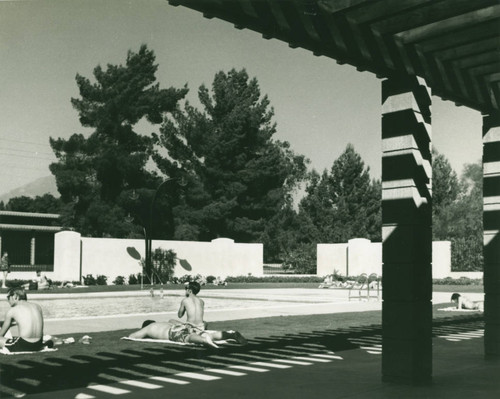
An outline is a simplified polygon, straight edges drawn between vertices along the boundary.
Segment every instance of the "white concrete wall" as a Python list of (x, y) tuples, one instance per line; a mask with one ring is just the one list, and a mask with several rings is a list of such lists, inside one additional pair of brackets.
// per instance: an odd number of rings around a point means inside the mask
[(374, 273), (381, 274), (382, 266), (382, 247), (381, 243), (371, 243), (369, 239), (356, 238), (348, 241), (348, 259), (346, 275), (357, 276), (363, 273), (370, 274)]
[[(339, 244), (317, 244), (317, 274), (320, 276), (325, 276), (329, 274), (333, 274), (335, 270), (345, 276), (356, 276), (364, 273), (369, 274), (373, 273), (382, 274), (382, 243), (373, 243), (365, 239), (351, 239), (347, 244), (343, 243)], [(440, 241), (438, 242), (433, 242), (433, 278), (440, 278), (451, 277), (455, 274), (466, 277), (467, 273), (451, 272), (451, 243), (448, 241)]]
[(432, 278), (445, 278), (451, 276), (451, 241), (434, 241), (432, 248), (433, 253), (432, 258)]
[[(140, 258), (144, 258), (145, 248), (145, 241), (140, 239), (88, 238), (74, 232), (62, 232), (56, 234), (54, 273), (46, 273), (47, 277), (56, 280), (64, 280), (79, 281), (80, 277), (90, 274), (94, 276), (103, 275), (108, 277), (107, 281), (110, 285), (117, 276), (123, 276), (127, 278), (132, 274), (136, 274), (141, 272)], [(221, 238), (208, 242), (178, 241), (169, 241), (153, 240), (152, 245), (153, 252), (156, 248), (171, 249), (177, 254), (178, 260), (174, 270), (174, 275), (178, 277), (188, 274), (193, 275), (200, 274), (204, 276), (212, 275), (221, 277), (245, 275), (263, 276), (263, 244), (235, 244), (233, 240)]]
[(346, 275), (347, 255), (348, 244), (345, 243), (341, 244), (317, 244), (317, 276), (324, 276), (332, 274), (336, 271), (342, 275)]

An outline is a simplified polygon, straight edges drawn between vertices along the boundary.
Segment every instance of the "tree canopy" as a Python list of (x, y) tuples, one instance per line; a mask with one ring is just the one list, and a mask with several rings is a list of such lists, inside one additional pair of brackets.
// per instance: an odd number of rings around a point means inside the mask
[(60, 199), (55, 197), (50, 194), (43, 194), (45, 195), (37, 196), (34, 198), (26, 196), (22, 196), (16, 197), (10, 199), (5, 206), (5, 209), (11, 211), (25, 212), (44, 213), (52, 213), (57, 214), (61, 211), (62, 203)]
[(443, 195), (433, 209), (433, 240), (449, 240), (452, 244), (452, 269), (464, 271), (482, 270), (483, 256), (482, 191), (482, 167), (480, 163), (465, 165), (459, 182), (455, 173), (444, 156), (440, 156), (437, 163), (433, 163), (433, 194), (435, 189)]
[(292, 152), (288, 143), (275, 140), (276, 125), (272, 120), (274, 114), (267, 96), (262, 96), (256, 78), (250, 79), (245, 70), (237, 71), (233, 69), (227, 73), (221, 71), (216, 74), (210, 90), (203, 84), (197, 92), (203, 110), (199, 110), (187, 103), (183, 111), (178, 110), (163, 124), (159, 135), (153, 135), (157, 149), (152, 157), (161, 171), (173, 177), (184, 171), (189, 180), (184, 197), (174, 211), (177, 222), (176, 238), (208, 240), (219, 237), (228, 237), (240, 242), (255, 242), (260, 240), (268, 222), (279, 210), (292, 201), (292, 193), (298, 183), (305, 177), (307, 159)]
[(381, 187), (380, 182), (371, 180), (369, 173), (369, 168), (365, 168), (364, 162), (350, 143), (345, 150), (333, 164), (329, 172), (325, 171), (320, 175), (314, 170), (306, 188), (306, 195), (301, 201), (299, 206), (300, 212), (309, 218), (315, 227), (316, 232), (313, 238), (318, 242), (329, 243), (347, 242), (350, 238), (366, 238), (376, 242), (381, 240)]
[[(143, 119), (153, 125), (162, 123), (166, 113), (175, 111), (178, 102), (187, 94), (187, 88), (178, 89), (172, 88), (160, 89), (155, 76), (158, 66), (155, 62), (155, 53), (144, 45), (136, 52), (128, 51), (125, 65), (109, 65), (104, 69), (98, 65), (93, 72), (95, 83), (77, 73), (76, 80), (81, 97), (71, 99), (73, 107), (77, 110), (82, 126), (95, 129), (88, 138), (81, 134), (74, 134), (68, 139), (50, 139), (50, 144), (58, 160), (49, 167), (55, 176), (58, 189), (65, 204), (63, 220), (65, 224), (76, 228), (84, 234), (96, 236), (109, 235), (121, 237), (131, 232), (124, 218), (130, 210), (132, 193), (139, 189), (149, 189), (149, 199), (160, 178), (146, 169), (152, 146), (150, 137), (134, 132), (134, 126)], [(147, 218), (143, 210), (142, 219)], [(138, 220), (144, 225), (145, 220)]]

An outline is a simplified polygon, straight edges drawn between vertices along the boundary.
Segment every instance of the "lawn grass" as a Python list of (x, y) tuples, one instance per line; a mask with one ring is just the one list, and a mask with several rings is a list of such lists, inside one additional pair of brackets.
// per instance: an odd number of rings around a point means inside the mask
[[(110, 383), (109, 377), (122, 379), (139, 378), (135, 372), (144, 370), (143, 365), (147, 367), (146, 373), (163, 373), (166, 367), (189, 371), (192, 363), (191, 359), (204, 359), (212, 355), (233, 358), (233, 354), (254, 357), (254, 351), (261, 353), (300, 347), (320, 347), (342, 355), (343, 351), (360, 348), (359, 340), (372, 344), (381, 341), (381, 311), (356, 312), (315, 315), (286, 316), (213, 322), (208, 325), (209, 329), (216, 330), (236, 329), (251, 341), (248, 346), (224, 345), (219, 349), (161, 344), (157, 343), (124, 341), (119, 338), (129, 335), (133, 330), (122, 330), (92, 333), (92, 343), (88, 346), (77, 341), (86, 333), (59, 336), (62, 338), (72, 337), (78, 342), (57, 346), (58, 351), (34, 354), (18, 355), (0, 355), (0, 397), (11, 397), (41, 393), (49, 394), (70, 389), (83, 389), (93, 383)], [(453, 329), (453, 325), (470, 324), (474, 322), (481, 328), (482, 314), (458, 314), (452, 315), (448, 312), (437, 312), (437, 309), (448, 304), (433, 305), (434, 315), (433, 326), (438, 327), (444, 323), (446, 330)]]
[[(316, 315), (283, 316), (260, 318), (210, 322), (208, 328), (212, 330), (239, 330), (246, 338), (253, 339), (284, 336), (288, 334), (306, 334), (315, 331), (340, 330), (363, 326), (372, 326), (381, 327), (381, 311), (368, 311), (362, 312), (337, 313)], [(90, 345), (77, 343), (82, 336), (87, 335), (85, 331), (75, 334), (69, 334), (57, 335), (62, 339), (72, 337), (77, 341), (72, 344), (65, 344), (56, 346), (59, 350), (55, 352), (20, 355), (16, 356), (0, 355), (0, 365), (19, 361), (32, 360), (40, 360), (48, 356), (52, 358), (64, 358), (84, 355), (89, 356), (97, 356), (104, 351), (119, 352), (151, 346), (152, 343), (132, 342), (119, 339), (128, 335), (135, 330), (117, 330), (113, 331), (97, 332), (91, 333), (92, 340)], [(437, 309), (454, 305), (450, 303), (433, 305), (433, 320), (447, 319), (455, 317), (464, 317), (463, 312), (452, 315), (448, 312), (437, 311)], [(182, 347), (182, 350), (190, 351), (191, 347)], [(476, 318), (479, 314), (473, 314)], [(163, 321), (159, 317), (157, 321)]]

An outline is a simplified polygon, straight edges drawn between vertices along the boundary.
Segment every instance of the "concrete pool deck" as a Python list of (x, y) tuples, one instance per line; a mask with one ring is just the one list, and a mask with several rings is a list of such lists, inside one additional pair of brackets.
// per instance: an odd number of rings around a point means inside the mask
[[(348, 290), (314, 289), (292, 288), (288, 289), (228, 289), (214, 291), (210, 290), (200, 292), (200, 297), (204, 298), (206, 303), (205, 320), (209, 322), (269, 317), (370, 311), (382, 310), (382, 302), (374, 297), (367, 301), (355, 299), (348, 301)], [(95, 316), (61, 319), (45, 319), (45, 334), (53, 335), (96, 332), (138, 328), (145, 319), (166, 320), (177, 318), (177, 312), (170, 312), (131, 314), (122, 314), (107, 316)], [(37, 299), (72, 298), (83, 301), (89, 297), (115, 297), (132, 296), (148, 298), (150, 294), (148, 290), (140, 291), (97, 293), (73, 292), (66, 294), (60, 294), (40, 293), (32, 297), (33, 302)], [(276, 302), (271, 306), (256, 306), (248, 308), (240, 308), (210, 309), (210, 298), (256, 299)], [(449, 303), (450, 293), (435, 292), (433, 296), (433, 303)], [(184, 290), (170, 290), (164, 292), (165, 296), (182, 298)], [(484, 294), (471, 294), (470, 297), (475, 300), (480, 300)], [(155, 295), (160, 295), (160, 291), (155, 291)]]

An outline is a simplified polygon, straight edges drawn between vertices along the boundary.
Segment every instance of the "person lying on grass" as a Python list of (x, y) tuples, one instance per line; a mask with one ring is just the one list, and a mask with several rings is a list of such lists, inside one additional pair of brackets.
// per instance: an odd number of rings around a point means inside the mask
[[(6, 348), (11, 352), (35, 351), (39, 351), (44, 348), (43, 339), (43, 331), (44, 321), (41, 307), (37, 304), (28, 302), (24, 289), (19, 287), (10, 289), (7, 295), (7, 299), (11, 307), (6, 313), (0, 332), (0, 348)], [(17, 322), (19, 333), (19, 337), (11, 338), (4, 337), (10, 328)]]
[(453, 293), (451, 297), (451, 302), (457, 303), (456, 304), (458, 309), (475, 310), (484, 311), (484, 302), (480, 301), (473, 301), (467, 297), (462, 295), (458, 293)]

